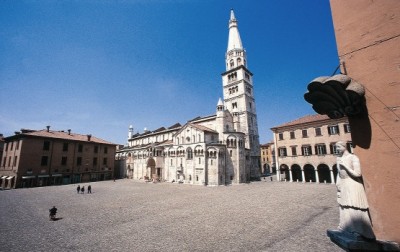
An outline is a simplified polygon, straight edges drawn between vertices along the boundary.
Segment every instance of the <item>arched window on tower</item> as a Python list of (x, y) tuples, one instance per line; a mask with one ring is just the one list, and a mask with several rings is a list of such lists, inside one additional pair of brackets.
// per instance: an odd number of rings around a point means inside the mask
[(232, 58), (230, 61), (230, 67), (234, 67), (234, 60)]
[(241, 58), (238, 58), (237, 60), (237, 64), (238, 66), (241, 65)]

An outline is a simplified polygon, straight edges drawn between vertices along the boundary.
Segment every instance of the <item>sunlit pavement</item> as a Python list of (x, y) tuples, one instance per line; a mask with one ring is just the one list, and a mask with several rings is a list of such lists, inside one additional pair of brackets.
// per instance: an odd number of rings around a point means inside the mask
[[(0, 191), (0, 251), (343, 251), (329, 241), (325, 230), (337, 227), (339, 214), (336, 202), (336, 191), (334, 185), (328, 184), (278, 182), (265, 180), (248, 184), (212, 187), (165, 183), (148, 183), (124, 179), (122, 180), (91, 183), (93, 194), (77, 194), (76, 189), (78, 184), (37, 188)], [(54, 205), (58, 208), (57, 221), (50, 221), (48, 209)], [(88, 183), (82, 184), (87, 189)]]

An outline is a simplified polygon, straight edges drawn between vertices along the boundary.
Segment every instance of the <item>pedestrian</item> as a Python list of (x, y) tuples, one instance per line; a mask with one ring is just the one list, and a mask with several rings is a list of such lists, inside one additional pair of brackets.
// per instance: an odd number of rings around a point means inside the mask
[(80, 192), (80, 185), (78, 185), (77, 190), (78, 195)]
[(84, 194), (85, 188), (84, 190), (84, 186), (82, 186), (81, 191), (82, 194)]
[(91, 185), (88, 185), (88, 193), (92, 194), (91, 193)]
[(57, 209), (54, 205), (53, 208), (49, 209), (49, 216), (50, 220), (55, 220), (56, 218)]

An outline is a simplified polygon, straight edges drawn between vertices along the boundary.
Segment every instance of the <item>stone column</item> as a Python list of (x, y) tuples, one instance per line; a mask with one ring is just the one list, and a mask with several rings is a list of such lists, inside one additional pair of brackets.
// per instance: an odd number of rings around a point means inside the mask
[(317, 168), (315, 168), (315, 173), (316, 183), (319, 183), (319, 179), (318, 172)]
[(292, 170), (289, 168), (290, 182), (293, 182)]
[(302, 183), (305, 183), (305, 178), (304, 169), (301, 169), (302, 175)]
[(279, 168), (278, 168), (276, 172), (277, 176), (277, 180), (280, 181), (281, 181), (281, 173), (279, 172), (281, 172)]
[(331, 184), (335, 184), (334, 176), (333, 171), (334, 170), (330, 170)]

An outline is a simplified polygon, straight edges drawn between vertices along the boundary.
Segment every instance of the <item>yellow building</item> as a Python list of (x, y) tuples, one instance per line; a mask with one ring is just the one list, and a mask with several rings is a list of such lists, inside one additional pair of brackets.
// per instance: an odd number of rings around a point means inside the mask
[(276, 163), (274, 153), (274, 143), (273, 141), (268, 143), (260, 145), (261, 155), (261, 174), (266, 175), (271, 174), (276, 172)]

